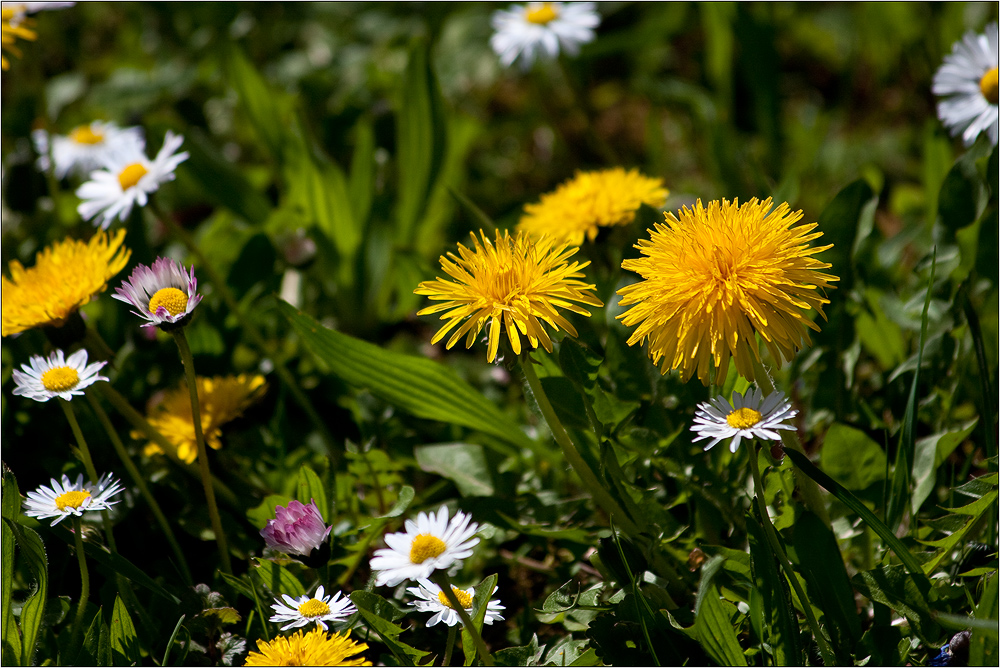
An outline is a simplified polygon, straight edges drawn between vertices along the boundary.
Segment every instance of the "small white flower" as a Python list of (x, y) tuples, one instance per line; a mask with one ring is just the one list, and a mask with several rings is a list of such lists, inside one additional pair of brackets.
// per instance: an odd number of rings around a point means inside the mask
[(569, 55), (576, 55), (580, 45), (592, 41), (595, 36), (594, 30), (601, 21), (594, 2), (563, 3), (559, 2), (532, 2), (525, 5), (515, 5), (505, 10), (499, 10), (493, 14), (491, 22), (495, 32), (490, 41), (491, 46), (504, 66), (509, 67), (520, 55), (522, 68), (528, 69), (539, 54), (551, 60), (558, 55), (560, 48)]
[(472, 554), (472, 548), (479, 543), (479, 538), (475, 536), (479, 524), (470, 523), (471, 517), (459, 511), (449, 522), (447, 507), (441, 507), (437, 514), (419, 513), (416, 522), (406, 519), (405, 526), (406, 531), (388, 534), (384, 538), (387, 548), (376, 550), (370, 564), (372, 571), (377, 573), (375, 586), (395, 586), (404, 581), (426, 579), (436, 570), (457, 567), (461, 561)]
[[(54, 176), (58, 179), (62, 179), (72, 172), (85, 175), (104, 166), (108, 160), (121, 153), (142, 153), (145, 149), (142, 129), (138, 127), (119, 128), (115, 123), (95, 121), (87, 125), (82, 125), (74, 129), (67, 135), (53, 135), (51, 149)], [(49, 151), (50, 134), (44, 130), (34, 130), (31, 135), (39, 156), (37, 165), (40, 170), (46, 171), (50, 168)]]
[(96, 485), (83, 483), (83, 474), (79, 475), (73, 484), (65, 473), (59, 482), (53, 478), (50, 486), (42, 485), (37, 489), (28, 493), (23, 505), (25, 515), (38, 519), (45, 519), (55, 517), (51, 525), (55, 525), (70, 515), (81, 516), (84, 512), (105, 510), (119, 502), (108, 500), (123, 489), (119, 482), (108, 473), (101, 477)]
[(188, 274), (181, 264), (167, 258), (160, 257), (149, 267), (141, 264), (136, 267), (127, 281), (123, 281), (122, 286), (116, 289), (113, 298), (130, 304), (138, 310), (132, 312), (147, 320), (142, 327), (172, 325), (185, 319), (201, 301), (202, 297), (197, 291), (197, 280), (192, 266)]
[[(451, 605), (438, 585), (425, 579), (419, 581), (419, 587), (408, 587), (406, 591), (419, 598), (413, 603), (413, 608), (420, 612), (432, 612), (437, 613), (429, 619), (426, 625), (430, 627), (442, 621), (450, 627), (460, 623), (460, 618), (457, 612)], [(498, 599), (492, 599), (488, 602), (484, 623), (491, 624), (496, 620), (504, 620), (499, 612), (505, 609)], [(474, 589), (461, 590), (452, 586), (453, 591), (463, 608), (471, 615), (473, 609)], [(499, 587), (495, 587), (491, 594), (496, 592)]]
[(317, 588), (315, 598), (305, 595), (295, 598), (283, 594), (284, 605), (276, 598), (276, 603), (271, 605), (276, 614), (270, 618), (271, 622), (280, 623), (289, 622), (281, 628), (282, 631), (297, 627), (302, 627), (314, 622), (326, 631), (328, 627), (326, 622), (336, 622), (345, 620), (358, 611), (356, 606), (339, 592), (331, 597), (326, 596), (322, 585)]
[(710, 449), (723, 440), (731, 437), (730, 450), (735, 454), (743, 437), (778, 441), (780, 437), (776, 430), (790, 430), (795, 428), (791, 425), (782, 424), (782, 421), (793, 417), (797, 414), (782, 392), (774, 392), (764, 399), (761, 391), (755, 388), (749, 390), (745, 397), (738, 392), (733, 393), (732, 405), (721, 395), (710, 401), (699, 404), (691, 430), (699, 434), (694, 442), (709, 438), (714, 440), (704, 448)]
[(88, 355), (86, 349), (81, 349), (65, 360), (63, 350), (55, 350), (47, 358), (37, 355), (32, 356), (28, 365), (22, 365), (21, 370), (13, 370), (13, 378), (15, 382), (14, 395), (25, 396), (43, 403), (56, 396), (69, 401), (75, 395), (84, 395), (83, 389), (98, 381), (108, 381), (108, 378), (97, 374), (107, 362), (101, 361), (87, 365)]
[(162, 147), (153, 162), (147, 158), (144, 151), (132, 146), (111, 156), (105, 162), (105, 168), (91, 173), (90, 179), (77, 189), (76, 195), (83, 200), (78, 206), (78, 212), (86, 221), (101, 215), (101, 219), (94, 224), (106, 229), (116, 217), (123, 221), (127, 219), (134, 205), (143, 206), (147, 204), (149, 195), (157, 191), (162, 183), (173, 180), (176, 167), (190, 156), (187, 152), (175, 153), (183, 142), (183, 137), (167, 131)]
[(998, 109), (998, 61), (1000, 50), (998, 46), (998, 24), (992, 23), (986, 29), (986, 34), (966, 33), (962, 40), (954, 44), (952, 50), (934, 76), (932, 91), (936, 95), (945, 97), (938, 104), (938, 116), (947, 127), (953, 136), (961, 134), (965, 146), (971, 145), (981, 132), (987, 131), (993, 145), (997, 145), (1000, 128), (1000, 113)]

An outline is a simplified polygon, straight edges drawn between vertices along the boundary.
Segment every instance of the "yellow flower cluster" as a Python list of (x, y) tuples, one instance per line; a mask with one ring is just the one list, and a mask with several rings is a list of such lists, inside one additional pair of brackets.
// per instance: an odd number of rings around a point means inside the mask
[[(4, 6), (0, 12), (2, 16), (2, 23), (0, 23), (0, 48), (5, 51), (19, 57), (22, 53), (15, 45), (17, 38), (34, 42), (37, 36), (29, 27), (34, 21), (24, 16), (23, 5), (14, 5), (12, 6)], [(10, 64), (6, 56), (0, 54), (0, 67), (5, 71), (9, 69)]]
[(367, 644), (354, 641), (349, 638), (349, 633), (329, 635), (315, 626), (312, 631), (305, 633), (300, 630), (288, 636), (277, 636), (272, 642), (258, 641), (258, 651), (249, 653), (244, 666), (372, 666), (371, 662), (358, 655), (368, 648)]

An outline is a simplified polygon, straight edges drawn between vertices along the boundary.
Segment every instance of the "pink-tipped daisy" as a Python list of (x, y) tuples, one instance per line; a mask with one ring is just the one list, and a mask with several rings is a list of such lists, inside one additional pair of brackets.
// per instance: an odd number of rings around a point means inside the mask
[(166, 329), (182, 323), (200, 302), (202, 297), (197, 291), (197, 281), (192, 267), (188, 273), (180, 263), (167, 258), (159, 257), (151, 266), (139, 265), (135, 268), (127, 281), (123, 281), (122, 286), (116, 289), (113, 298), (130, 304), (137, 309), (132, 312), (148, 321), (143, 327), (156, 326)]

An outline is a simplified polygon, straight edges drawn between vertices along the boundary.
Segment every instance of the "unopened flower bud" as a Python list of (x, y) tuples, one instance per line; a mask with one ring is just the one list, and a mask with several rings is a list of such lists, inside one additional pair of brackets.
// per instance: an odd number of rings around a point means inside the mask
[(326, 526), (315, 501), (311, 499), (310, 504), (305, 505), (296, 500), (290, 501), (287, 508), (279, 506), (275, 508), (276, 519), (269, 520), (265, 528), (260, 531), (268, 546), (289, 555), (308, 557), (312, 551), (322, 547), (333, 526)]

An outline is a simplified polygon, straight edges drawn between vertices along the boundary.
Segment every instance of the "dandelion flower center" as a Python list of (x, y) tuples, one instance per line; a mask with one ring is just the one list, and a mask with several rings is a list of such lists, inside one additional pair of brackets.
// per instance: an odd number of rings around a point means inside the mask
[(443, 553), (447, 547), (443, 541), (435, 536), (428, 534), (420, 534), (413, 541), (410, 552), (410, 561), (415, 564), (420, 564), (428, 559), (437, 557)]
[(124, 191), (136, 185), (142, 177), (146, 175), (149, 171), (140, 163), (132, 163), (124, 168), (118, 175), (119, 183)]
[(298, 611), (302, 616), (311, 618), (318, 617), (329, 614), (330, 610), (329, 606), (324, 602), (314, 598), (312, 598), (298, 606)]
[(534, 9), (528, 9), (525, 13), (525, 19), (530, 23), (541, 25), (545, 25), (558, 18), (559, 14), (557, 9), (549, 2), (545, 2), (541, 6)]
[(981, 79), (979, 85), (981, 91), (986, 100), (991, 104), (997, 105), (1000, 98), (1000, 84), (998, 84), (998, 68), (994, 67), (985, 73)]
[(759, 423), (762, 419), (762, 414), (756, 410), (744, 407), (731, 412), (726, 418), (726, 421), (729, 426), (736, 429), (748, 429)]
[(78, 384), (80, 379), (78, 372), (75, 368), (66, 366), (52, 368), (44, 372), (41, 377), (41, 381), (46, 390), (53, 392), (61, 392), (73, 389)]
[[(452, 590), (463, 609), (472, 609), (473, 597), (464, 591), (458, 589), (452, 586)], [(443, 590), (438, 595), (439, 601), (444, 605), (450, 608), (454, 609)]]
[(89, 125), (80, 126), (71, 131), (69, 135), (70, 139), (76, 143), (92, 145), (103, 143), (105, 138), (103, 133), (94, 132)]
[(160, 306), (164, 307), (173, 317), (184, 312), (188, 303), (188, 296), (178, 288), (168, 287), (159, 290), (153, 295), (149, 302), (148, 309), (150, 313), (155, 314)]
[(87, 499), (91, 497), (91, 492), (84, 490), (78, 491), (71, 491), (63, 493), (55, 498), (55, 505), (61, 512), (67, 508), (79, 508)]

